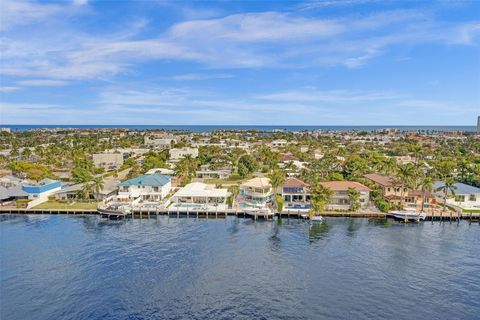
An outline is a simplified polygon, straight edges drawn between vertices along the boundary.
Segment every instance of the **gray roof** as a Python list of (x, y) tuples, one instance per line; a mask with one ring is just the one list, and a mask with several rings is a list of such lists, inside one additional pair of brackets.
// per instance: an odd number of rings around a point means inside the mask
[[(479, 188), (469, 185), (462, 183), (454, 183), (455, 189), (455, 194), (480, 194), (480, 188)], [(433, 184), (433, 188), (436, 190), (440, 189), (444, 187), (444, 182), (438, 181)]]
[(8, 189), (2, 186), (0, 186), (0, 200), (2, 200), (10, 198), (8, 191)]
[(28, 197), (28, 193), (27, 193), (23, 190), (21, 185), (17, 185), (17, 186), (9, 188), (8, 191), (9, 196), (12, 197)]

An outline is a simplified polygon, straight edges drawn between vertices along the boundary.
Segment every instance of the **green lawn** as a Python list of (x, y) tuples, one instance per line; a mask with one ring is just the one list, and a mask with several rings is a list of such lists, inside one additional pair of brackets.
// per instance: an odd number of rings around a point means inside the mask
[(471, 210), (463, 209), (463, 213), (480, 213), (480, 209), (473, 209)]
[(237, 185), (238, 185), (247, 180), (245, 179), (237, 178), (233, 179), (229, 178), (230, 179), (205, 179), (205, 183), (210, 184), (220, 184), (224, 186)]
[(48, 201), (43, 203), (42, 203), (34, 207), (34, 209), (76, 209), (89, 210), (96, 209), (97, 207), (97, 202), (79, 202), (67, 203), (63, 203), (56, 201)]

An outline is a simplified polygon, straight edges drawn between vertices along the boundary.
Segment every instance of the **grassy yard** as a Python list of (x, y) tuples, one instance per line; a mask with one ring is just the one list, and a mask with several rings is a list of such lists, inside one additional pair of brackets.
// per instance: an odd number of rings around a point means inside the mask
[(236, 178), (230, 178), (228, 179), (205, 179), (205, 183), (210, 184), (220, 184), (224, 186), (237, 185), (238, 185), (246, 181), (246, 179)]
[(465, 209), (464, 208), (463, 213), (480, 213), (480, 209), (475, 209), (469, 210)]
[(97, 205), (97, 202), (81, 202), (63, 203), (56, 201), (48, 201), (34, 207), (34, 209), (78, 209), (87, 210), (96, 209)]

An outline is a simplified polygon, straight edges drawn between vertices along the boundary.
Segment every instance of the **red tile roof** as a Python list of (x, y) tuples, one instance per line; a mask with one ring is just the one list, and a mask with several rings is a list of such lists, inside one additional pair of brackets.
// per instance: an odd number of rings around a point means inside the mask
[(285, 184), (284, 182), (283, 187), (309, 187), (309, 184), (306, 183), (301, 180), (300, 180), (296, 178), (292, 177), (287, 179), (286, 178)]
[(299, 160), (296, 157), (291, 154), (283, 154), (281, 160), (283, 162), (293, 161), (294, 160)]
[(372, 191), (369, 188), (362, 184), (358, 182), (352, 181), (329, 181), (327, 182), (321, 182), (321, 184), (325, 187), (330, 189), (334, 191), (345, 191), (349, 189), (347, 188), (353, 188), (360, 192), (368, 191)]
[(383, 186), (392, 186), (394, 183), (393, 179), (387, 176), (382, 175), (375, 173), (371, 173), (373, 174), (365, 174), (364, 177), (374, 182)]

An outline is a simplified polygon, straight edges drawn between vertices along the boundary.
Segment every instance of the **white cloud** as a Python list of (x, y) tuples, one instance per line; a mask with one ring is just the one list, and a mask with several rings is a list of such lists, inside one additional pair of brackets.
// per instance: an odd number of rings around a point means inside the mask
[[(158, 36), (138, 39), (137, 35), (148, 23), (148, 19), (139, 19), (129, 27), (121, 27), (122, 31), (106, 36), (85, 35), (72, 24), (68, 30), (60, 29), (46, 38), (36, 41), (27, 34), (23, 37), (4, 35), (0, 42), (4, 60), (0, 67), (0, 71), (3, 75), (45, 78), (58, 80), (96, 79), (130, 72), (137, 64), (154, 60), (196, 62), (210, 67), (223, 68), (297, 67), (342, 65), (351, 68), (356, 68), (388, 52), (391, 46), (403, 44), (418, 45), (429, 43), (456, 44), (475, 44), (479, 23), (441, 23), (426, 13), (413, 10), (397, 10), (371, 14), (355, 15), (329, 19), (307, 17), (300, 13), (261, 12), (228, 15), (220, 18), (206, 18), (176, 23)], [(30, 23), (58, 11), (60, 6), (28, 3), (28, 9), (20, 10), (26, 18), (24, 23)], [(203, 76), (187, 75), (183, 80), (201, 80)], [(66, 5), (61, 10), (74, 10)], [(9, 0), (16, 7), (23, 6)], [(9, 9), (16, 12), (20, 9)]]
[(84, 5), (88, 4), (89, 0), (73, 0), (73, 3), (76, 5)]
[(322, 91), (313, 89), (311, 90), (297, 90), (273, 93), (259, 96), (256, 99), (276, 101), (296, 101), (310, 103), (326, 102), (333, 103), (361, 103), (371, 101), (382, 101), (400, 99), (404, 95), (387, 92), (368, 92), (358, 91), (338, 90)]
[(49, 4), (38, 4), (33, 2), (10, 0), (2, 0), (0, 6), (0, 31), (4, 31), (10, 29), (15, 26), (22, 25), (26, 25), (31, 23), (40, 21), (60, 11), (60, 6)]
[(191, 73), (189, 74), (185, 74), (177, 75), (172, 77), (173, 80), (182, 81), (193, 81), (202, 80), (219, 79), (223, 79), (232, 78), (233, 76), (234, 75), (226, 74), (207, 74)]
[(0, 92), (3, 93), (8, 93), (16, 91), (20, 89), (19, 87), (11, 86), (0, 86)]
[(63, 86), (68, 84), (68, 82), (66, 81), (57, 80), (43, 79), (33, 79), (31, 80), (26, 80), (18, 81), (17, 84), (23, 86), (41, 87), (46, 86)]

